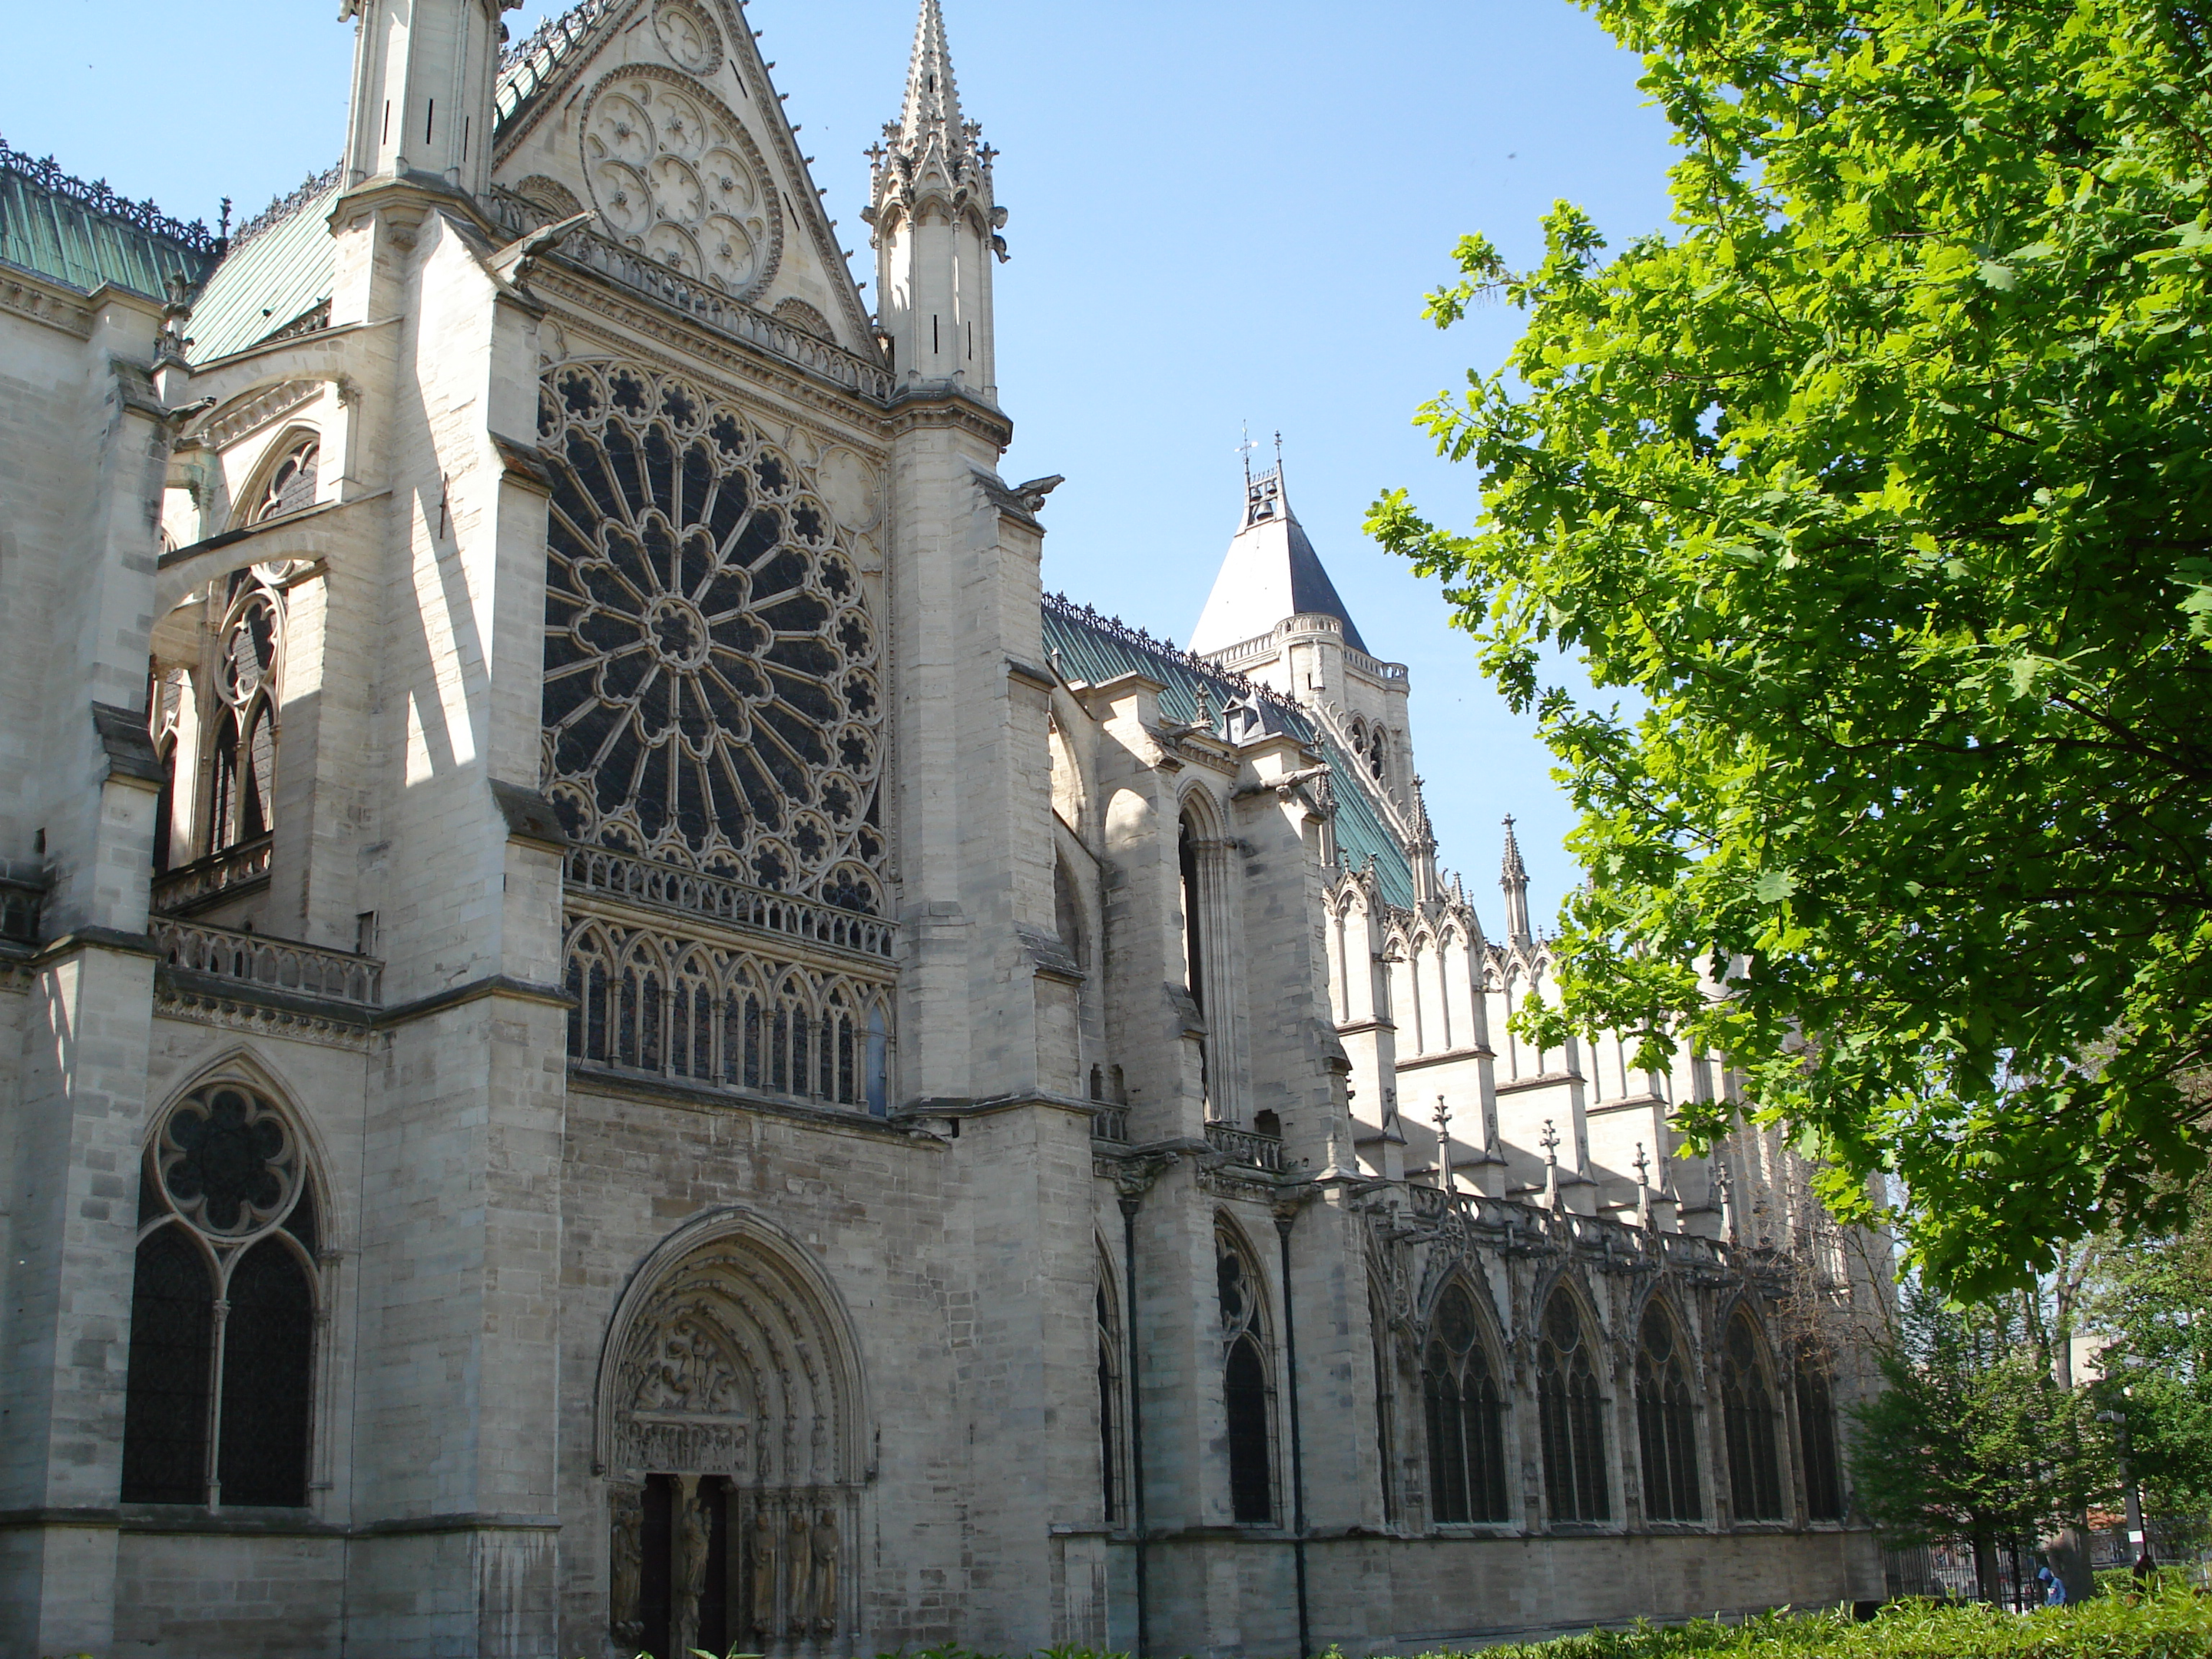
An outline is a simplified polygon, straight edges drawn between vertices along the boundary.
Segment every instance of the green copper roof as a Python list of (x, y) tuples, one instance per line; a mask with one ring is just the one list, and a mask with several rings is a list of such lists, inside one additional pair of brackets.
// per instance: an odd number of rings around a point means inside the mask
[(303, 319), (331, 300), (334, 274), (334, 249), (326, 220), (342, 180), (341, 166), (308, 180), (240, 228), (195, 302), (187, 330), (191, 343), (187, 357), (196, 366), (241, 350)]
[(1268, 731), (1289, 733), (1322, 752), (1333, 770), (1337, 809), (1334, 829), (1340, 859), (1352, 868), (1364, 868), (1372, 861), (1383, 897), (1389, 904), (1411, 908), (1415, 897), (1409, 857), (1369, 793), (1365, 774), (1295, 704), (1240, 676), (1216, 671), (1174, 646), (1057, 595), (1047, 596), (1042, 611), (1044, 644), (1055, 668), (1070, 679), (1100, 684), (1129, 673), (1139, 673), (1164, 685), (1159, 705), (1165, 719), (1188, 723), (1198, 720), (1200, 685), (1207, 687), (1207, 706), (1217, 721), (1231, 703), (1254, 703)]
[(202, 223), (185, 224), (163, 215), (152, 203), (133, 203), (117, 195), (102, 181), (88, 184), (64, 173), (51, 158), (37, 161), (0, 143), (0, 260), (88, 293), (109, 283), (155, 299), (167, 298), (168, 279), (176, 274), (195, 282), (216, 258), (219, 245)]

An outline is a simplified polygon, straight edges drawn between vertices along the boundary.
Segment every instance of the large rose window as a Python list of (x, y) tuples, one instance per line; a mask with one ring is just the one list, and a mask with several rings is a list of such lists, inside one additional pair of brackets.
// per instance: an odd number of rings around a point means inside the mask
[(550, 528), (543, 754), (546, 787), (573, 838), (866, 913), (880, 912), (885, 844), (878, 812), (882, 705), (877, 628), (831, 514), (795, 465), (739, 414), (672, 377), (608, 365), (567, 365), (549, 374), (541, 401), (541, 437), (556, 478)]

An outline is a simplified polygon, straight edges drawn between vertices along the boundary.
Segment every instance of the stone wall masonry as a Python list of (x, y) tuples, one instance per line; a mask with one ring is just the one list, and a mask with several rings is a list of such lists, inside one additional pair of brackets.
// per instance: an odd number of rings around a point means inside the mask
[(687, 1222), (731, 1208), (755, 1213), (793, 1240), (834, 1286), (857, 1331), (870, 1414), (866, 1430), (873, 1471), (861, 1498), (862, 1533), (853, 1543), (862, 1625), (849, 1651), (952, 1640), (967, 1625), (971, 1449), (961, 1369), (981, 1343), (980, 1310), (963, 1237), (969, 1218), (953, 1201), (951, 1158), (961, 1145), (857, 1118), (847, 1122), (687, 1097), (579, 1071), (572, 1073), (563, 1179), (562, 1374), (567, 1378), (558, 1404), (562, 1533), (559, 1649), (565, 1654), (609, 1653), (606, 1480), (592, 1468), (596, 1382), (615, 1302), (648, 1253)]
[(199, 1659), (218, 1652), (226, 1659), (286, 1659), (339, 1651), (344, 1641), (346, 1540), (336, 1536), (134, 1531), (126, 1527), (118, 1540), (115, 1579), (115, 1649), (153, 1659)]

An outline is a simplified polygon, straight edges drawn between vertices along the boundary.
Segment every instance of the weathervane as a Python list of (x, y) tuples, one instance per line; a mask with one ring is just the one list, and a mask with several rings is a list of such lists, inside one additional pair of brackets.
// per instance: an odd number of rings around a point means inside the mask
[(1243, 423), (1243, 441), (1237, 448), (1243, 463), (1245, 479), (1249, 490), (1252, 483), (1249, 456), (1259, 446), (1250, 436), (1248, 421)]

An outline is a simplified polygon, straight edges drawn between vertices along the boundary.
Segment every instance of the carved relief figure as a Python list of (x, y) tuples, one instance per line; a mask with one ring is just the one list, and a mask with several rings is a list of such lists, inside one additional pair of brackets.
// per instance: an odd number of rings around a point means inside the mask
[(790, 1632), (796, 1637), (809, 1633), (808, 1598), (811, 1550), (811, 1530), (804, 1508), (793, 1511), (790, 1521), (787, 1568), (787, 1607)]
[(827, 1637), (836, 1630), (836, 1607), (839, 1568), (839, 1537), (832, 1511), (826, 1509), (819, 1511), (811, 1535), (813, 1606), (816, 1632)]
[(767, 1638), (774, 1635), (777, 1574), (777, 1534), (774, 1516), (765, 1504), (757, 1510), (753, 1526), (750, 1595), (751, 1632), (757, 1638)]
[(698, 1476), (679, 1476), (675, 1515), (672, 1570), (672, 1646), (678, 1654), (688, 1654), (698, 1646), (701, 1601), (705, 1589), (711, 1536), (711, 1518), (708, 1509), (709, 1496)]
[(633, 1650), (644, 1636), (640, 1607), (641, 1559), (641, 1493), (635, 1487), (616, 1486), (610, 1490), (611, 1589), (611, 1627), (617, 1642)]

